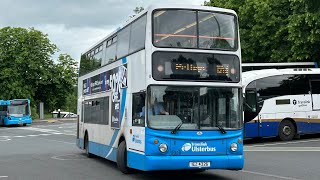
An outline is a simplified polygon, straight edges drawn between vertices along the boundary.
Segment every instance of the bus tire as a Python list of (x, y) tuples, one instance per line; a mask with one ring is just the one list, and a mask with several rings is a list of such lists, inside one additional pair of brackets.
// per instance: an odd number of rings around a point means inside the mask
[(86, 155), (88, 158), (92, 158), (93, 156), (89, 151), (89, 139), (87, 134), (85, 137), (84, 147)]
[(294, 125), (291, 121), (287, 120), (285, 120), (281, 122), (279, 128), (279, 133), (278, 131), (279, 138), (283, 141), (289, 141), (293, 139), (296, 134), (296, 129)]
[(117, 151), (117, 158), (116, 156), (117, 161), (117, 165), (119, 169), (122, 173), (127, 174), (131, 173), (130, 167), (129, 169), (127, 166), (127, 156), (126, 143), (127, 142), (123, 141), (119, 144)]

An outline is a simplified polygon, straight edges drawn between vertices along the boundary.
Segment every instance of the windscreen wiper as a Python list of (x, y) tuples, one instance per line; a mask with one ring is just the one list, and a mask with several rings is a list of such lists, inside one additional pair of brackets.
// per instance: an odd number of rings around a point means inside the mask
[(178, 124), (171, 132), (171, 134), (176, 134), (177, 130), (179, 130), (183, 123), (183, 121), (180, 121), (182, 122)]
[(217, 126), (218, 128), (222, 134), (225, 134), (226, 132), (224, 128), (222, 126), (218, 125)]

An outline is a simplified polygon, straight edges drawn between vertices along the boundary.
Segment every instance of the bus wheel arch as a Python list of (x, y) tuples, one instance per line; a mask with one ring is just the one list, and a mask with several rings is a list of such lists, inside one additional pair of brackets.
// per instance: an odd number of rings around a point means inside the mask
[(89, 131), (85, 130), (84, 141), (84, 149), (87, 157), (90, 158), (93, 156), (89, 151), (89, 137), (88, 132)]
[(125, 139), (123, 135), (121, 135), (118, 142), (118, 148), (120, 144), (122, 141), (125, 141)]
[(289, 141), (293, 139), (296, 135), (297, 133), (297, 126), (295, 121), (291, 118), (284, 118), (280, 123), (278, 130), (278, 135), (281, 140), (285, 141)]
[(127, 152), (126, 141), (123, 135), (119, 139), (118, 144), (116, 157), (117, 163), (118, 168), (122, 173), (127, 174), (131, 173), (132, 171), (127, 165)]

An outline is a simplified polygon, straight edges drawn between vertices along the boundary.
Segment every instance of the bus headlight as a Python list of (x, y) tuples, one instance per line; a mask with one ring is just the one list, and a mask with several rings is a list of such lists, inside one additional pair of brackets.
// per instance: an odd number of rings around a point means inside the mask
[(163, 153), (165, 153), (166, 152), (168, 148), (167, 145), (162, 143), (162, 144), (159, 145), (159, 151)]
[(235, 152), (236, 150), (237, 152), (238, 147), (237, 143), (232, 143), (230, 146), (231, 151)]

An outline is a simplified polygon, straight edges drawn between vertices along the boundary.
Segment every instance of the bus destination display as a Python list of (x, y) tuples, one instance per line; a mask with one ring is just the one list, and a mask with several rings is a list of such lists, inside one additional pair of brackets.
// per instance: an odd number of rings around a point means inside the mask
[(200, 54), (178, 53), (166, 52), (163, 54), (160, 52), (153, 54), (153, 77), (157, 80), (186, 80), (215, 81), (239, 81), (239, 60), (236, 56), (226, 55)]
[[(213, 72), (215, 71), (216, 73), (217, 74), (229, 76), (229, 65), (227, 64), (219, 65), (215, 65), (215, 67), (212, 65), (208, 66), (206, 63), (197, 63), (193, 64), (181, 63), (174, 63), (173, 65), (175, 70), (178, 71), (192, 71), (200, 73)], [(172, 65), (168, 62), (166, 62), (165, 65), (166, 65), (165, 69), (168, 70), (169, 68), (167, 67)], [(211, 66), (211, 68), (209, 67)]]

